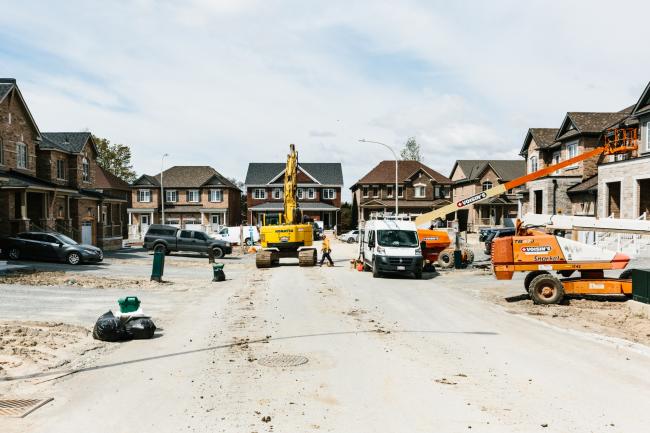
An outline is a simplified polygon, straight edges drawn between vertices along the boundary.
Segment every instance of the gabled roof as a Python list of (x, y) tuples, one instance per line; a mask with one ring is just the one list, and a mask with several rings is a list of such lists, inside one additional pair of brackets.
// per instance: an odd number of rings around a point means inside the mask
[(635, 105), (633, 106), (632, 113), (633, 116), (638, 116), (642, 114), (650, 113), (650, 81), (645, 88), (639, 99)]
[(538, 147), (543, 149), (551, 146), (555, 140), (558, 130), (557, 128), (530, 128), (527, 133), (521, 150), (519, 154), (523, 156), (526, 154), (532, 140), (534, 140)]
[(95, 182), (96, 188), (101, 189), (113, 189), (127, 191), (131, 189), (128, 183), (114, 175), (108, 171), (99, 166), (98, 165), (95, 174)]
[(491, 167), (502, 181), (508, 181), (522, 176), (526, 174), (526, 162), (523, 160), (457, 160), (452, 171), (453, 172), (458, 165), (466, 177), (455, 182), (456, 183), (478, 180), (487, 169)]
[[(332, 185), (343, 186), (343, 179), (341, 163), (304, 163), (300, 162), (298, 166), (301, 171), (313, 179), (318, 183), (325, 185)], [(265, 185), (271, 183), (280, 176), (286, 168), (286, 163), (249, 163), (245, 183), (247, 185)], [(281, 180), (276, 183), (284, 182)]]
[(582, 182), (575, 185), (567, 189), (567, 194), (572, 194), (588, 192), (597, 192), (598, 188), (598, 175), (595, 175), (586, 179)]
[[(400, 160), (398, 163), (398, 181), (403, 182), (409, 179), (420, 170), (440, 184), (451, 184), (451, 180), (433, 169), (418, 161), (410, 160)], [(395, 182), (395, 160), (385, 160), (377, 164), (373, 169), (360, 179), (354, 184), (390, 184)]]
[(608, 127), (621, 121), (629, 116), (628, 107), (622, 111), (616, 112), (568, 112), (565, 117), (559, 130), (555, 138), (556, 141), (563, 140), (581, 134), (600, 134)]
[(16, 83), (16, 79), (12, 78), (0, 78), (0, 102), (4, 101), (4, 100), (12, 91), (15, 91), (25, 110), (30, 120), (35, 131), (36, 131), (37, 139), (41, 140), (41, 134), (39, 129), (25, 101), (19, 88)]
[[(220, 186), (226, 188), (239, 189), (232, 182), (223, 176), (210, 166), (173, 166), (163, 172), (163, 180), (165, 188), (197, 188), (205, 186)], [(153, 177), (158, 185), (160, 185), (160, 173)]]
[(130, 185), (133, 186), (155, 186), (159, 187), (161, 185), (155, 177), (149, 175), (143, 174)]
[(74, 154), (78, 154), (82, 152), (86, 144), (90, 141), (92, 147), (96, 150), (96, 148), (90, 132), (42, 132), (42, 140), (38, 148), (45, 150), (52, 149)]

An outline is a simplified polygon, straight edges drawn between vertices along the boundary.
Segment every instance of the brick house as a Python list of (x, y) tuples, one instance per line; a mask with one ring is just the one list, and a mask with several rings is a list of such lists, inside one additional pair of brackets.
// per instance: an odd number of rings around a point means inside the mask
[[(209, 233), (224, 225), (239, 225), (241, 220), (240, 201), (241, 190), (233, 183), (210, 166), (175, 166), (163, 171), (162, 177), (164, 196), (165, 224), (196, 230), (202, 230)], [(132, 206), (127, 210), (129, 219), (129, 238), (137, 239), (144, 235), (149, 225), (155, 223), (162, 223), (162, 208), (160, 199), (161, 189), (161, 173), (154, 176), (142, 175), (130, 185)]]
[(10, 235), (29, 230), (54, 230), (64, 233), (82, 243), (91, 244), (107, 249), (121, 247), (121, 238), (113, 240), (112, 229), (110, 238), (105, 238), (101, 210), (103, 206), (124, 205), (127, 201), (106, 195), (96, 188), (96, 174), (99, 169), (96, 163), (97, 150), (89, 132), (71, 132), (41, 133), (32, 116), (14, 79), (0, 79), (0, 200), (7, 205), (0, 208), (0, 235)]
[[(529, 173), (589, 151), (603, 144), (603, 132), (607, 127), (628, 118), (631, 108), (616, 112), (568, 112), (562, 122), (559, 129), (539, 128), (529, 129), (520, 153), (526, 160), (526, 168)], [(520, 195), (522, 215), (529, 212), (541, 214), (572, 214), (588, 216), (595, 216), (596, 191), (594, 187), (595, 177), (598, 173), (598, 164), (604, 158), (596, 156), (554, 172), (550, 175), (527, 183), (526, 190)]]
[[(525, 162), (521, 160), (456, 160), (449, 176), (452, 182), (454, 200), (459, 201), (500, 184), (524, 175), (526, 171)], [(455, 216), (460, 231), (475, 231), (482, 226), (504, 226), (506, 218), (515, 218), (518, 212), (517, 191), (507, 191), (507, 192), (483, 202), (468, 205), (465, 209), (459, 210)]]
[[(419, 161), (403, 160), (398, 162), (398, 186), (397, 197), (400, 214), (414, 216), (422, 214), (451, 203), (451, 180)], [(370, 219), (372, 214), (393, 214), (395, 203), (395, 160), (383, 160), (350, 188), (353, 195), (353, 201), (357, 203), (358, 215), (358, 221), (364, 221)]]
[[(338, 215), (341, 205), (341, 190), (343, 186), (342, 168), (340, 163), (298, 163), (297, 177), (298, 185), (297, 196), (302, 213), (316, 221), (322, 221), (326, 229), (330, 229), (338, 223)], [(249, 163), (245, 183), (248, 214), (247, 219), (249, 224), (260, 225), (264, 217), (267, 223), (273, 223), (278, 221), (278, 215), (283, 212), (284, 202), (284, 175), (286, 164), (282, 163)]]

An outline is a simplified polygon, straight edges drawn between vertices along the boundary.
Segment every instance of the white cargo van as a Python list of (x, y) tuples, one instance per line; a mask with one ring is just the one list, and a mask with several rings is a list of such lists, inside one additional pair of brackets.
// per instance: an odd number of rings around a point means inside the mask
[(370, 220), (365, 222), (360, 240), (360, 255), (366, 269), (371, 269), (375, 278), (384, 273), (411, 273), (418, 279), (422, 277), (423, 258), (418, 238), (417, 229), (413, 221), (391, 220)]
[(229, 227), (223, 227), (217, 232), (212, 234), (212, 237), (227, 241), (233, 244), (239, 244), (242, 239), (241, 232), (243, 228), (243, 240), (245, 245), (252, 245), (257, 242), (259, 242), (259, 232), (257, 226), (233, 226)]

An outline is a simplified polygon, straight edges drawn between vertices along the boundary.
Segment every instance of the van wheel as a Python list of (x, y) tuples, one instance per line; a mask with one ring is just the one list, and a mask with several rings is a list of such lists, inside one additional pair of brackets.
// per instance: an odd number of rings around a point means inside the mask
[(372, 270), (373, 279), (374, 278), (379, 278), (381, 275), (376, 264), (376, 261), (373, 261)]
[(223, 257), (224, 255), (223, 251), (221, 248), (217, 247), (213, 247), (212, 250), (213, 256), (215, 259), (219, 259)]
[(11, 260), (19, 260), (21, 255), (21, 253), (19, 249), (17, 248), (12, 248), (8, 250), (8, 255)]
[(415, 271), (414, 274), (415, 279), (422, 279), (422, 273), (423, 273), (422, 269), (419, 269)]
[(536, 276), (531, 282), (529, 292), (530, 296), (535, 304), (557, 304), (561, 301), (565, 294), (563, 286), (559, 279), (549, 274), (542, 274)]

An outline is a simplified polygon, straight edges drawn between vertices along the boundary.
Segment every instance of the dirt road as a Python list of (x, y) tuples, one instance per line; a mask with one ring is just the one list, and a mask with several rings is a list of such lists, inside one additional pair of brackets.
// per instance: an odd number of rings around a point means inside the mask
[[(320, 431), (351, 432), (468, 432), (621, 432), (644, 431), (650, 423), (650, 414), (638, 406), (650, 400), (650, 350), (638, 344), (560, 328), (537, 320), (509, 313), (502, 307), (479, 298), (469, 289), (458, 289), (458, 278), (444, 275), (421, 281), (406, 279), (373, 279), (370, 274), (353, 271), (343, 259), (335, 268), (300, 269), (296, 265), (257, 271), (250, 257), (245, 260), (248, 271), (231, 280), (194, 295), (191, 290), (158, 339), (125, 343), (96, 362), (93, 368), (53, 381), (36, 384), (50, 376), (24, 380), (20, 389), (33, 395), (52, 396), (55, 400), (24, 419), (0, 420), (1, 432), (66, 432), (75, 431), (116, 432), (128, 429), (149, 432), (275, 432)], [(351, 246), (335, 244), (334, 259), (352, 256)]]

